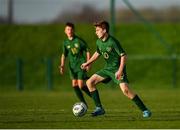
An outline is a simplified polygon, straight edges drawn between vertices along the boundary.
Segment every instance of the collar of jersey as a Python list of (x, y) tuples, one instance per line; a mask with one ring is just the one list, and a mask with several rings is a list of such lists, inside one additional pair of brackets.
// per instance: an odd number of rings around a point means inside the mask
[(72, 41), (77, 37), (74, 33), (73, 39), (72, 37), (72, 40), (69, 40), (67, 37), (68, 41)]
[(103, 43), (107, 41), (110, 37), (110, 36), (109, 34), (107, 38), (104, 42), (101, 38), (101, 40)]

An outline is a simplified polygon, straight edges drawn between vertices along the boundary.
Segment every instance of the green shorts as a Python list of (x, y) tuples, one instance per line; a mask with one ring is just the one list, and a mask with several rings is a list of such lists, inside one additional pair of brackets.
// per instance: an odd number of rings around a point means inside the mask
[(96, 74), (104, 78), (106, 78), (101, 82), (106, 83), (110, 82), (109, 81), (113, 80), (113, 82), (119, 85), (121, 83), (129, 83), (126, 73), (125, 69), (123, 72), (123, 75), (120, 80), (119, 80), (115, 78), (115, 72), (116, 74), (117, 70), (111, 70), (104, 68), (106, 69), (101, 69), (100, 71), (96, 72)]
[(84, 80), (88, 79), (88, 77), (86, 73), (87, 72), (83, 70), (75, 71), (73, 69), (69, 69), (70, 77), (72, 79), (77, 79)]

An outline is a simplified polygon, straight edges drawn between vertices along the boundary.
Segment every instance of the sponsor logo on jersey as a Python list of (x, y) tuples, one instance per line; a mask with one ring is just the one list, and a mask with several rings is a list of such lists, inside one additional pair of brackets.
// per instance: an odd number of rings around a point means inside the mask
[(80, 44), (76, 43), (73, 45), (77, 48), (80, 46), (78, 45)]

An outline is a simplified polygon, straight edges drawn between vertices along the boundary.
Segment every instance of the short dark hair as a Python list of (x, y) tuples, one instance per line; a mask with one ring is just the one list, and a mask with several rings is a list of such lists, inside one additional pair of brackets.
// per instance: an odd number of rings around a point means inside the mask
[(67, 22), (66, 25), (67, 26), (71, 27), (73, 30), (75, 28), (73, 23), (69, 22)]
[(95, 27), (99, 27), (103, 29), (106, 29), (107, 34), (109, 31), (109, 23), (106, 21), (98, 21), (100, 22), (95, 22), (94, 25)]

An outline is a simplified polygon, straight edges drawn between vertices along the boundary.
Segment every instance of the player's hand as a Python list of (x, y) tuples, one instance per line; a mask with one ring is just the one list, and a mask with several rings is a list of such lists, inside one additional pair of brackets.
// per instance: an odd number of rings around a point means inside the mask
[(81, 65), (81, 69), (85, 70), (88, 66), (86, 63), (84, 63)]
[(123, 72), (117, 71), (115, 74), (115, 78), (119, 80), (121, 79), (122, 73)]
[(64, 66), (59, 66), (60, 75), (61, 73), (63, 76), (64, 72)]
[(86, 69), (87, 73), (90, 69), (90, 66), (87, 66)]

